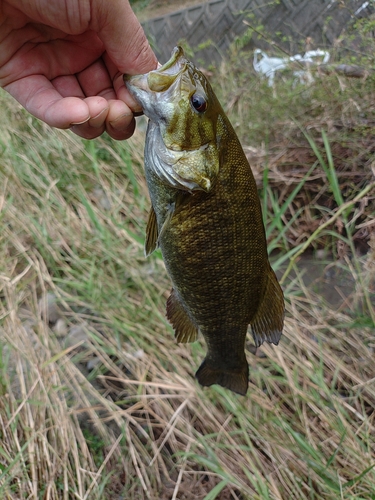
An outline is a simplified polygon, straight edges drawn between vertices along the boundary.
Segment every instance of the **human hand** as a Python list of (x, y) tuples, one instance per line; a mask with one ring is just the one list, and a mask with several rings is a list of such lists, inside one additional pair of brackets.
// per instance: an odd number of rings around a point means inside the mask
[(137, 74), (148, 72), (157, 67), (157, 60), (148, 43), (144, 33), (127, 0), (0, 0), (0, 85), (16, 99), (32, 114), (51, 126), (64, 129), (69, 128), (82, 137), (92, 139), (106, 131), (114, 139), (127, 139), (132, 135), (135, 127), (134, 112), (141, 111), (138, 105), (128, 92), (123, 82), (122, 73)]

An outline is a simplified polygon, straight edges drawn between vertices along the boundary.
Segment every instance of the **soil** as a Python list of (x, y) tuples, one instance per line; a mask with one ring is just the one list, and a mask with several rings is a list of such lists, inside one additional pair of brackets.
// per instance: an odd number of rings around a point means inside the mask
[(198, 4), (204, 3), (204, 0), (185, 0), (187, 1), (179, 0), (174, 1), (168, 0), (151, 0), (146, 7), (138, 8), (136, 3), (134, 9), (138, 18), (141, 22), (157, 17), (163, 16), (169, 13), (189, 7)]

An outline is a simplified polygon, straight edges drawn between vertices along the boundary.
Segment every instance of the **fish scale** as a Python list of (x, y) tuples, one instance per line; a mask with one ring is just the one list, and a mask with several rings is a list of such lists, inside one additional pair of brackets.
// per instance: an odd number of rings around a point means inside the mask
[(240, 394), (247, 394), (249, 367), (245, 352), (245, 342), (249, 324), (256, 346), (260, 345), (265, 341), (277, 344), (282, 333), (284, 316), (284, 302), (282, 290), (269, 263), (260, 202), (251, 168), (234, 131), (205, 76), (186, 59), (181, 48), (175, 48), (169, 62), (158, 69), (145, 75), (125, 77), (127, 87), (143, 108), (150, 120), (146, 136), (145, 157), (145, 173), (152, 206), (146, 232), (146, 255), (160, 245), (167, 271), (174, 287), (167, 302), (167, 316), (173, 327), (178, 343), (195, 341), (199, 332), (203, 335), (207, 346), (207, 354), (195, 376), (203, 387), (218, 384)]

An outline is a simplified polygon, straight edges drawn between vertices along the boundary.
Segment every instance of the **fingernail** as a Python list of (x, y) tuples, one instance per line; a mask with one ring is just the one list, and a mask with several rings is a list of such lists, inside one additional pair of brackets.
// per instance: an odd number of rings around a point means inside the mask
[(78, 122), (72, 122), (70, 126), (80, 125), (85, 123), (89, 121), (90, 119), (90, 115), (89, 117), (82, 121)]
[(94, 128), (98, 128), (103, 126), (102, 117), (103, 114), (107, 114), (109, 109), (109, 107), (107, 107), (104, 109), (94, 117), (90, 118), (90, 126), (92, 126)]
[(142, 111), (142, 108), (137, 100), (129, 93), (128, 96), (127, 100), (127, 104), (133, 112), (138, 112)]
[(133, 117), (133, 113), (124, 113), (115, 119), (109, 122), (109, 123), (112, 128), (119, 129), (123, 128), (124, 126), (128, 126), (129, 124), (129, 118), (131, 118)]

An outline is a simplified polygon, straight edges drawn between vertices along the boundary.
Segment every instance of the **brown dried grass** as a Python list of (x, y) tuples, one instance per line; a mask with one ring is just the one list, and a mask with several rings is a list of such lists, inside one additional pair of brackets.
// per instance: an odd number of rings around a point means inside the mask
[[(279, 347), (264, 346), (251, 357), (251, 382), (248, 398), (238, 397), (219, 387), (201, 389), (192, 377), (204, 353), (201, 342), (177, 346), (163, 313), (170, 285), (159, 254), (143, 259), (144, 229), (149, 203), (142, 171), (142, 132), (128, 143), (115, 144), (103, 138), (90, 144), (64, 132), (52, 131), (29, 117), (4, 95), (0, 95), (2, 109), (6, 110), (6, 121), (0, 132), (0, 221), (1, 225), (0, 254), (1, 325), (0, 340), (0, 496), (5, 499), (212, 499), (303, 499), (372, 498), (375, 475), (374, 407), (375, 401), (374, 336), (375, 236), (369, 235), (370, 252), (359, 256), (343, 255), (338, 265), (346, 267), (356, 285), (337, 308), (330, 307), (305, 281), (298, 267), (284, 279), (287, 310), (285, 332)], [(266, 151), (269, 170), (268, 182), (283, 201), (313, 159), (306, 148), (286, 149), (285, 142), (277, 153), (273, 148), (252, 150), (254, 170), (262, 177), (260, 165)], [(43, 311), (48, 307), (47, 293), (54, 293), (67, 329), (78, 325), (84, 333), (82, 340), (69, 345), (57, 334), (56, 323), (48, 321)], [(313, 233), (315, 216), (300, 215), (287, 238), (291, 247)], [(371, 205), (363, 200), (361, 227), (371, 228)], [(315, 172), (313, 198), (322, 192), (323, 172)], [(294, 165), (292, 172), (284, 165), (306, 159), (306, 165)], [(308, 205), (310, 198), (301, 194), (295, 203)], [(94, 368), (88, 369), (89, 360), (95, 360)], [(334, 217), (336, 207), (328, 207)]]

